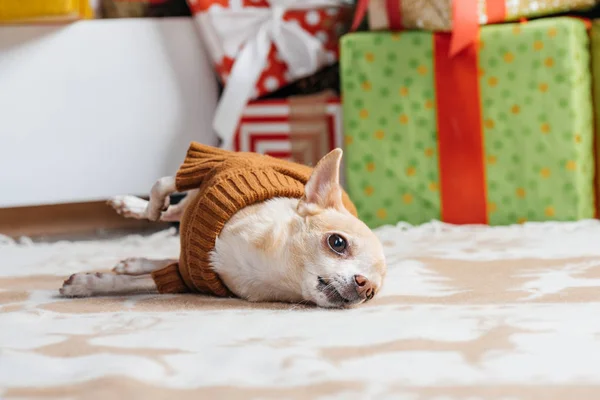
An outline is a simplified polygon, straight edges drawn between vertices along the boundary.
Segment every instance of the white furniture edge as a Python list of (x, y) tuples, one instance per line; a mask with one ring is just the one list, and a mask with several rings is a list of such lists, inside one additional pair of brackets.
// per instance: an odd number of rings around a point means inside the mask
[(211, 129), (211, 122), (217, 99), (217, 86), (209, 58), (203, 50), (198, 31), (191, 18), (168, 18), (164, 19), (122, 19), (85, 21), (59, 26), (0, 26), (0, 207), (7, 207), (101, 200), (117, 194), (146, 194), (157, 178), (174, 173), (182, 160), (189, 142), (197, 141), (216, 146), (217, 140)]

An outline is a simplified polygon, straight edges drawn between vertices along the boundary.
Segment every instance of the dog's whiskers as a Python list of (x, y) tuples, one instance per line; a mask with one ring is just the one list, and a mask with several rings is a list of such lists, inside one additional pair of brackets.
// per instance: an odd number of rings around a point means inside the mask
[(292, 311), (300, 307), (301, 306), (311, 303), (310, 302), (309, 300), (304, 300), (296, 303), (293, 303), (291, 307), (287, 309), (289, 310), (287, 311)]

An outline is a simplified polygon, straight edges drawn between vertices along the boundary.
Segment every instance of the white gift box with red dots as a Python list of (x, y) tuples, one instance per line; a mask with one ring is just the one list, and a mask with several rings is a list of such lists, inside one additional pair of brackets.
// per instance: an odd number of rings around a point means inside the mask
[[(252, 8), (268, 8), (272, 5), (266, 0), (188, 0), (191, 10), (195, 17), (204, 43), (215, 65), (215, 69), (223, 84), (227, 85), (233, 67), (237, 57), (243, 45), (238, 48), (224, 46), (224, 41), (215, 28), (215, 21), (211, 21), (211, 11), (218, 11), (222, 9), (241, 10)], [(320, 65), (331, 65), (337, 62), (339, 54), (338, 44), (340, 36), (348, 30), (352, 19), (352, 8), (346, 5), (335, 7), (327, 7), (315, 9), (305, 9), (295, 8), (286, 10), (282, 17), (283, 21), (300, 27), (320, 42), (323, 48), (324, 60), (320, 60)], [(289, 72), (290, 66), (285, 62), (275, 44), (271, 42), (266, 63), (251, 95), (251, 100), (276, 91), (294, 80)], [(242, 36), (246, 33), (243, 27), (232, 29), (232, 34), (238, 33)], [(317, 70), (307, 72), (308, 76)], [(249, 31), (254, 27), (248, 27)]]

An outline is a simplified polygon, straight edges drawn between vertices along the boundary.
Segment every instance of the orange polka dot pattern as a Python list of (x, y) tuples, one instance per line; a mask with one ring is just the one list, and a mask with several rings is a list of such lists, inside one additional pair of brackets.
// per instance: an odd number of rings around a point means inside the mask
[(487, 192), (488, 202), (496, 204), (496, 212), (487, 214), (491, 224), (510, 224), (524, 220), (537, 221), (552, 219), (571, 220), (593, 216), (591, 101), (589, 65), (588, 36), (583, 22), (573, 19), (555, 18), (535, 21), (522, 25), (518, 31), (501, 26), (488, 26), (481, 30), (481, 40), (486, 43), (479, 53), (480, 68), (493, 72), (496, 82), (491, 86), (488, 79), (480, 78), (485, 157), (496, 161), (486, 164)]
[(353, 138), (350, 145), (346, 145), (345, 162), (347, 172), (346, 183), (361, 217), (371, 227), (403, 220), (418, 223), (440, 218), (439, 175), (437, 163), (436, 104), (433, 76), (433, 46), (431, 33), (415, 32), (408, 34), (372, 33), (349, 35), (342, 40), (342, 76), (344, 88), (345, 133)]
[[(531, 21), (526, 24), (502, 24), (482, 27), (480, 31), (479, 78), (488, 217), (490, 224), (497, 225), (546, 220), (573, 220), (593, 217), (593, 183), (591, 86), (589, 70), (588, 36), (583, 22), (572, 18), (554, 18)], [(344, 36), (342, 40), (341, 67), (345, 134), (353, 138), (346, 147), (345, 158), (347, 188), (362, 218), (371, 227), (403, 221), (415, 224), (441, 218), (440, 177), (438, 154), (433, 48), (433, 35), (425, 32), (404, 32), (399, 34), (369, 32)], [(370, 83), (365, 91), (364, 82)]]

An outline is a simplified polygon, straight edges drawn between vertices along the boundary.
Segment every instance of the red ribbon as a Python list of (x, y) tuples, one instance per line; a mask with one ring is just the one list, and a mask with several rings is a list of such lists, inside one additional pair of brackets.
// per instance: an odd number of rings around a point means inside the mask
[(488, 223), (487, 212), (485, 174), (483, 158), (483, 134), (481, 126), (481, 117), (478, 75), (478, 59), (476, 43), (472, 42), (464, 47), (459, 54), (449, 55), (453, 40), (451, 34), (434, 34), (435, 74), (440, 181), (441, 207), (441, 217), (443, 221), (456, 224), (484, 224)]
[(401, 0), (386, 0), (386, 10), (388, 21), (388, 25), (391, 30), (402, 30), (401, 5)]
[(506, 17), (506, 0), (488, 0), (486, 5), (486, 9), (487, 19), (488, 23), (495, 23), (504, 21)]
[(357, 0), (355, 12), (354, 17), (351, 28), (351, 31), (356, 31), (356, 30), (362, 22), (366, 14), (368, 8), (369, 0)]
[[(388, 25), (390, 30), (402, 30), (401, 5), (401, 0), (385, 0), (386, 12), (388, 20)], [(351, 29), (351, 31), (356, 31), (363, 20), (368, 10), (369, 0), (357, 0), (355, 13)]]
[[(468, 46), (476, 41), (479, 27), (478, 0), (453, 0), (453, 18), (452, 41), (450, 51), (450, 55), (456, 55)], [(487, 23), (494, 23), (504, 21), (506, 15), (505, 0), (488, 0), (486, 4)]]

